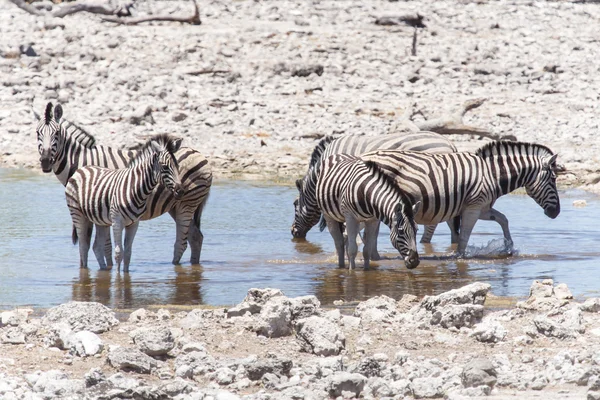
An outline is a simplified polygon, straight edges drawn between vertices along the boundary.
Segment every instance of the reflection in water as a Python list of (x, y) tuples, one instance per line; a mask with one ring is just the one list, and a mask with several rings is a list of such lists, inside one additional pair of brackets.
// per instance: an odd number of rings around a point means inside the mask
[(185, 266), (178, 265), (174, 267), (176, 274), (173, 284), (173, 293), (170, 297), (169, 303), (172, 304), (183, 305), (187, 304), (198, 305), (203, 304), (203, 300), (200, 282), (202, 281), (203, 267), (199, 264), (189, 266), (183, 267)]
[(312, 255), (319, 254), (323, 253), (323, 248), (320, 244), (311, 242), (305, 239), (297, 238), (293, 238), (290, 240), (294, 243), (294, 247), (297, 252), (303, 254)]

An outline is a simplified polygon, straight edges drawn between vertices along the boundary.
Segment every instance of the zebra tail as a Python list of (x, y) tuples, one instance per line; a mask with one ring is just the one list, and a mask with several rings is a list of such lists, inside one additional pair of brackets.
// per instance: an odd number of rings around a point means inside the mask
[(326, 221), (323, 214), (321, 214), (321, 217), (319, 223), (319, 229), (322, 233), (324, 231), (327, 225)]
[(77, 244), (78, 240), (77, 230), (76, 229), (75, 225), (73, 225), (72, 232), (72, 239), (73, 245)]
[(208, 195), (207, 195), (203, 202), (200, 204), (194, 213), (193, 220), (193, 224), (194, 222), (195, 226), (200, 227), (201, 217), (202, 211), (208, 200)]

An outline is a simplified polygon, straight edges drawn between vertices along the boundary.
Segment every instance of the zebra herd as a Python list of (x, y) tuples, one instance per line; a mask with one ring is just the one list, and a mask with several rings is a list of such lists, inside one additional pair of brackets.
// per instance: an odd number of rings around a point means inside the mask
[[(407, 268), (416, 268), (419, 263), (416, 241), (417, 223), (427, 226), (420, 242), (430, 242), (438, 223), (447, 222), (450, 227), (452, 243), (457, 243), (456, 255), (464, 255), (474, 225), (479, 219), (496, 221), (502, 228), (506, 246), (513, 247), (507, 218), (492, 207), (499, 197), (521, 187), (541, 206), (548, 217), (555, 218), (560, 214), (560, 202), (556, 186), (557, 156), (548, 148), (539, 144), (505, 141), (490, 142), (473, 153), (458, 152), (454, 144), (441, 135), (429, 132), (373, 136), (324, 137), (316, 146), (311, 156), (307, 173), (295, 183), (300, 194), (294, 203), (295, 215), (291, 231), (294, 238), (304, 238), (309, 230), (320, 221), (321, 230), (327, 227), (334, 241), (340, 267), (344, 267), (347, 253), (350, 268), (354, 268), (358, 249), (356, 236), (364, 223), (363, 247), (364, 267), (368, 268), (371, 260), (378, 260), (377, 240), (380, 221), (389, 226), (391, 243), (403, 258)], [(181, 146), (181, 140), (167, 135), (153, 135), (143, 145), (122, 150), (96, 144), (94, 137), (76, 125), (63, 119), (62, 106), (48, 103), (36, 129), (41, 168), (46, 173), (53, 172), (65, 187), (66, 198), (73, 224), (73, 244), (79, 241), (80, 267), (86, 269), (93, 227), (96, 235), (92, 248), (101, 269), (112, 268), (112, 243), (109, 229), (111, 225), (115, 244), (115, 260), (119, 269), (122, 261), (126, 272), (129, 268), (133, 241), (140, 221), (154, 218), (168, 212), (176, 222), (176, 236), (172, 263), (178, 264), (189, 242), (192, 264), (199, 263), (203, 240), (201, 217), (212, 183), (212, 173), (207, 160), (195, 150)], [(344, 238), (344, 228), (347, 232), (347, 243)]]
[(316, 147), (312, 154), (307, 174), (295, 183), (300, 194), (294, 203), (295, 217), (291, 232), (294, 237), (301, 238), (322, 218), (334, 239), (340, 267), (344, 267), (345, 247), (343, 232), (345, 222), (348, 236), (347, 252), (350, 268), (354, 268), (357, 251), (356, 239), (359, 223), (365, 222), (363, 257), (366, 269), (370, 260), (379, 258), (376, 248), (379, 220), (390, 226), (392, 243), (404, 258), (406, 267), (415, 268), (419, 263), (415, 242), (415, 223), (427, 226), (422, 242), (430, 241), (436, 225), (444, 220), (450, 223), (453, 243), (458, 243), (456, 255), (464, 255), (473, 228), (478, 219), (496, 221), (501, 225), (507, 246), (513, 246), (506, 216), (491, 207), (499, 197), (522, 187), (541, 206), (548, 217), (555, 218), (560, 214), (560, 202), (556, 186), (557, 156), (548, 148), (538, 144), (504, 141), (489, 142), (474, 153), (457, 152), (455, 147), (440, 135), (428, 132), (414, 134), (373, 137), (347, 136), (336, 139), (324, 138)]

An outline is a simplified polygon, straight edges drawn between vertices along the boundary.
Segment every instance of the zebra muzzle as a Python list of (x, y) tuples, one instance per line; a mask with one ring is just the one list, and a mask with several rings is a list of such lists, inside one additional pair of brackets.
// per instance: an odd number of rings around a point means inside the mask
[(405, 265), (408, 269), (412, 269), (416, 268), (419, 264), (420, 262), (419, 257), (417, 252), (413, 250), (409, 250), (409, 254), (405, 258)]
[(549, 218), (554, 219), (560, 214), (560, 206), (556, 207), (550, 207), (552, 206), (548, 207), (544, 210), (544, 214), (549, 217)]
[(42, 170), (45, 173), (51, 172), (52, 168), (52, 166), (54, 162), (53, 158), (49, 157), (40, 157), (40, 162)]

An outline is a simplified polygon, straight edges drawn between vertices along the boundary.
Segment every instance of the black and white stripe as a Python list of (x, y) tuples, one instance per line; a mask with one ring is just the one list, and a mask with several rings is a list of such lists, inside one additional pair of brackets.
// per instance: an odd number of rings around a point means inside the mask
[(413, 207), (410, 201), (387, 175), (373, 162), (365, 162), (355, 156), (343, 154), (334, 154), (322, 160), (316, 191), (317, 204), (322, 211), (330, 232), (334, 240), (338, 256), (338, 265), (344, 268), (344, 252), (343, 223), (345, 223), (348, 234), (348, 256), (350, 269), (355, 268), (355, 260), (358, 250), (356, 240), (360, 223), (365, 222), (364, 247), (364, 267), (368, 269), (372, 251), (377, 239), (376, 232), (380, 220), (390, 227), (390, 241), (403, 257), (408, 268), (415, 268), (419, 263), (416, 245), (416, 225), (414, 221), (414, 214), (418, 209), (418, 203)]
[[(175, 153), (177, 159), (184, 193), (180, 199), (159, 183), (148, 199), (148, 206), (141, 220), (145, 220), (157, 217), (168, 211), (176, 223), (176, 238), (174, 246), (173, 264), (179, 263), (189, 241), (191, 252), (191, 262), (195, 264), (199, 263), (203, 240), (201, 229), (201, 214), (209, 194), (212, 181), (212, 172), (205, 157), (193, 149), (183, 147)], [(62, 119), (63, 110), (60, 105), (54, 107), (48, 102), (44, 115), (40, 120), (37, 129), (38, 148), (42, 170), (46, 172), (53, 171), (63, 186), (77, 169), (87, 165), (94, 165), (112, 169), (124, 168), (137, 153), (137, 150), (122, 150), (96, 144), (93, 137), (75, 124)], [(112, 265), (110, 236), (107, 237), (106, 256), (107, 265)]]
[(493, 220), (503, 217), (506, 223), (505, 238), (512, 244), (506, 219), (502, 214), (492, 208), (495, 201), (500, 197), (520, 187), (525, 187), (527, 192), (544, 210), (546, 215), (555, 219), (560, 212), (560, 203), (556, 185), (556, 156), (546, 146), (520, 142), (499, 141), (486, 144), (475, 153), (432, 154), (383, 150), (362, 154), (361, 159), (375, 162), (387, 173), (399, 182), (401, 188), (413, 202), (421, 201), (422, 205), (415, 217), (416, 222), (422, 224), (437, 224), (460, 215), (461, 225), (457, 253), (463, 254), (474, 226), (478, 219)]
[[(385, 149), (420, 151), (431, 153), (450, 153), (458, 151), (453, 143), (441, 135), (431, 132), (418, 132), (401, 134), (374, 136), (363, 136), (349, 135), (338, 137), (327, 136), (318, 143), (312, 153), (307, 173), (302, 179), (295, 181), (299, 192), (299, 197), (294, 201), (295, 211), (295, 217), (291, 231), (293, 236), (297, 238), (304, 238), (310, 229), (317, 224), (321, 216), (320, 211), (317, 206), (315, 193), (316, 185), (319, 176), (321, 161), (333, 154), (348, 154), (357, 156), (370, 151)], [(435, 229), (435, 225), (427, 227), (421, 241), (429, 243)], [(376, 244), (373, 254), (373, 260), (379, 259)]]
[[(90, 245), (90, 236), (93, 223), (97, 228), (97, 238), (94, 248), (101, 269), (108, 268), (103, 261), (105, 238), (108, 232), (108, 227), (112, 225), (115, 242), (115, 258), (118, 268), (124, 259), (124, 271), (128, 272), (131, 254), (131, 248), (140, 218), (146, 211), (150, 195), (160, 181), (170, 192), (176, 193), (181, 190), (177, 161), (174, 155), (181, 145), (181, 139), (174, 139), (164, 135), (158, 135), (148, 141), (132, 160), (126, 168), (116, 170), (90, 165), (79, 168), (68, 181), (65, 190), (67, 203), (73, 222), (73, 239), (74, 245), (79, 238), (80, 268), (87, 268), (87, 256)], [(123, 249), (122, 234), (125, 228), (125, 246)]]

